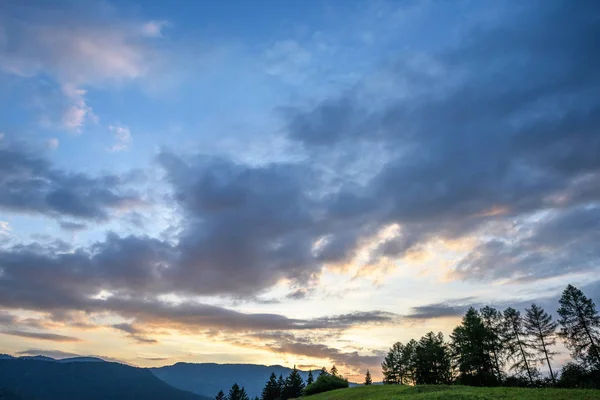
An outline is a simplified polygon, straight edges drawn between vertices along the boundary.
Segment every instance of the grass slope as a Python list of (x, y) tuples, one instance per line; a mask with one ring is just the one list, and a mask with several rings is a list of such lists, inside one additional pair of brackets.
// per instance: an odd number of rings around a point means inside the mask
[(306, 397), (307, 400), (419, 400), (440, 400), (444, 399), (461, 400), (513, 399), (526, 400), (589, 400), (600, 399), (600, 390), (540, 389), (506, 388), (502, 387), (494, 388), (487, 388), (460, 386), (412, 386), (381, 386), (359, 387), (346, 389), (342, 389)]

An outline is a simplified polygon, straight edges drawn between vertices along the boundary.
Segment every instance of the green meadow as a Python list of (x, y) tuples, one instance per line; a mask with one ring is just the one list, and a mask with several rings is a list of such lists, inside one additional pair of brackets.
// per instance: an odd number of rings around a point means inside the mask
[(585, 400), (600, 399), (600, 391), (596, 390), (570, 389), (542, 389), (495, 387), (443, 386), (416, 386), (384, 385), (382, 386), (370, 386), (341, 389), (306, 397), (307, 400), (418, 400), (440, 400), (444, 399), (457, 400), (517, 399), (522, 400)]

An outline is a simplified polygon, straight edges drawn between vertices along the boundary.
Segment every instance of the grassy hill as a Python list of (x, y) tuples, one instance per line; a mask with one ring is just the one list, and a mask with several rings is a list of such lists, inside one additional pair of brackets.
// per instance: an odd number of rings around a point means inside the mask
[(600, 399), (600, 391), (596, 390), (562, 389), (530, 389), (497, 387), (499, 388), (485, 388), (461, 386), (391, 386), (380, 386), (360, 387), (337, 390), (307, 397), (307, 400), (427, 400), (486, 400), (507, 399), (530, 400), (591, 400)]

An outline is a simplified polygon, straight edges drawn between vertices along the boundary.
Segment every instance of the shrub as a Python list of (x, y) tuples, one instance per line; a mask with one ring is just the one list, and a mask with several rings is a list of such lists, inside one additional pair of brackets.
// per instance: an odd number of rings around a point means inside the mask
[(316, 381), (309, 385), (304, 389), (304, 395), (311, 395), (315, 394), (343, 388), (348, 388), (349, 385), (347, 380), (342, 378), (327, 374), (321, 374)]

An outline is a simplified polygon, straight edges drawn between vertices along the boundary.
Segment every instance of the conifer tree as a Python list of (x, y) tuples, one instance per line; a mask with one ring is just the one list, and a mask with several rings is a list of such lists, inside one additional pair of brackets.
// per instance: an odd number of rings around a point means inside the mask
[(526, 314), (524, 320), (524, 325), (526, 333), (532, 338), (530, 344), (533, 350), (540, 356), (540, 360), (547, 363), (553, 384), (556, 384), (556, 380), (550, 361), (558, 353), (550, 351), (550, 346), (554, 346), (556, 342), (556, 334), (557, 322), (552, 321), (552, 317), (536, 304), (532, 304), (530, 308), (526, 310)]
[(294, 367), (286, 379), (285, 382), (284, 388), (282, 392), (282, 399), (285, 400), (293, 398), (297, 398), (301, 396), (305, 385), (298, 371), (295, 366)]
[(282, 375), (280, 373), (277, 383), (279, 389), (280, 397), (280, 399), (283, 394), (283, 392), (285, 388), (285, 381)]
[(249, 400), (249, 398), (244, 388), (240, 388), (238, 384), (236, 383), (235, 382), (229, 392), (228, 400)]
[(307, 386), (313, 383), (314, 381), (314, 380), (313, 376), (312, 371), (309, 370), (309, 374), (308, 375), (306, 384)]
[(338, 377), (338, 373), (337, 369), (335, 365), (333, 365), (331, 369), (331, 372), (330, 372), (332, 376), (337, 377)]
[(559, 323), (561, 327), (559, 334), (565, 341), (566, 345), (572, 352), (573, 356), (582, 360), (600, 370), (600, 317), (592, 300), (587, 298), (582, 291), (569, 284), (559, 300), (560, 307), (557, 312), (560, 316)]
[(443, 335), (441, 332), (436, 335), (431, 331), (421, 338), (416, 347), (415, 366), (415, 384), (445, 384), (450, 382), (451, 378), (451, 360), (448, 348), (444, 341)]
[(263, 390), (261, 396), (261, 400), (278, 400), (281, 396), (281, 391), (275, 373), (272, 373)]
[(322, 370), (321, 368), (319, 376), (325, 374), (327, 374), (325, 375), (329, 374), (326, 368), (327, 367), (322, 367)]
[(383, 380), (385, 384), (403, 384), (403, 377), (401, 371), (401, 365), (403, 357), (404, 345), (400, 342), (396, 342), (390, 349), (384, 359), (381, 365), (384, 379)]
[(224, 393), (221, 389), (216, 396), (215, 399), (216, 400), (226, 400), (226, 398)]
[(452, 352), (460, 373), (462, 383), (467, 384), (481, 386), (496, 384), (493, 362), (490, 355), (488, 331), (485, 327), (477, 310), (471, 307), (464, 316), (461, 324), (455, 328), (450, 336)]
[(503, 316), (501, 312), (494, 308), (489, 306), (485, 306), (480, 311), (480, 315), (484, 326), (488, 333), (487, 337), (488, 341), (487, 346), (489, 349), (495, 371), (495, 374), (498, 382), (502, 382), (503, 378), (503, 370), (505, 355), (504, 341), (506, 336), (505, 331), (506, 327), (503, 320)]
[(509, 356), (514, 362), (511, 369), (526, 373), (531, 384), (533, 385), (533, 378), (534, 368), (532, 360), (533, 355), (529, 350), (529, 345), (527, 341), (527, 333), (524, 328), (523, 320), (519, 312), (513, 308), (509, 307), (503, 312), (506, 328), (506, 346)]
[(372, 385), (372, 378), (369, 370), (367, 368), (366, 377), (365, 375), (365, 380), (364, 384), (365, 386)]

